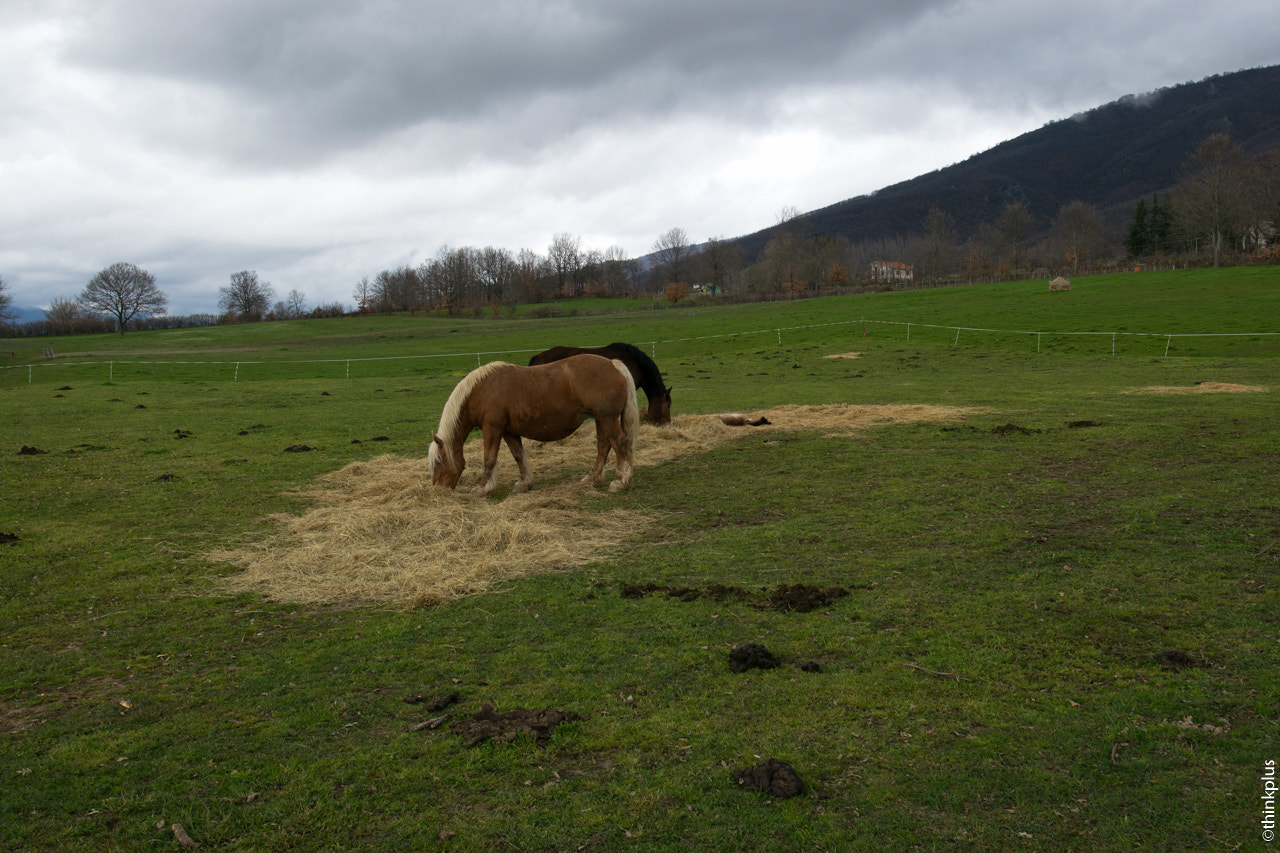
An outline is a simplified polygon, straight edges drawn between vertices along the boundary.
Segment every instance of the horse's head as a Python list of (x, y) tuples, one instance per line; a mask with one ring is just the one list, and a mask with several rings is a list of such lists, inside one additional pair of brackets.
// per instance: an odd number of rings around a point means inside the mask
[(671, 423), (671, 388), (664, 388), (662, 392), (649, 400), (648, 413), (648, 419), (658, 425), (666, 425)]
[(433, 485), (444, 486), (451, 489), (456, 487), (465, 466), (465, 461), (459, 453), (456, 458), (440, 437), (433, 432), (431, 445), (428, 456), (428, 467)]

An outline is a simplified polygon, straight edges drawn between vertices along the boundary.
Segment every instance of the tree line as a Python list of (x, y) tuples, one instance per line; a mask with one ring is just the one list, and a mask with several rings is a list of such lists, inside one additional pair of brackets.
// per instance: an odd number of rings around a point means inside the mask
[[(1097, 207), (1077, 200), (1062, 205), (1046, 230), (1022, 200), (1011, 200), (994, 221), (981, 225), (961, 243), (953, 217), (936, 205), (927, 211), (918, 233), (854, 244), (845, 239), (812, 233), (798, 209), (785, 207), (759, 257), (748, 263), (734, 241), (717, 236), (696, 244), (682, 227), (661, 233), (644, 259), (631, 258), (617, 245), (603, 250), (584, 248), (580, 236), (558, 232), (543, 255), (529, 249), (443, 247), (422, 263), (387, 269), (358, 280), (352, 293), (356, 312), (501, 313), (518, 305), (589, 296), (654, 296), (675, 304), (694, 294), (780, 299), (836, 290), (902, 287), (901, 281), (885, 281), (877, 272), (887, 260), (911, 268), (910, 287), (1044, 275), (1111, 271), (1136, 261), (1215, 265), (1245, 259), (1280, 264), (1276, 227), (1280, 220), (1280, 148), (1250, 159), (1226, 133), (1206, 138), (1185, 162), (1180, 181), (1172, 191), (1139, 200), (1122, 236)], [(237, 271), (219, 291), (219, 313), (168, 317), (167, 300), (150, 273), (122, 261), (99, 272), (76, 298), (53, 298), (43, 321), (13, 325), (12, 297), (0, 276), (0, 322), (10, 334), (49, 335), (337, 316), (348, 312), (340, 302), (312, 307), (296, 288), (278, 300), (273, 287), (252, 270)]]

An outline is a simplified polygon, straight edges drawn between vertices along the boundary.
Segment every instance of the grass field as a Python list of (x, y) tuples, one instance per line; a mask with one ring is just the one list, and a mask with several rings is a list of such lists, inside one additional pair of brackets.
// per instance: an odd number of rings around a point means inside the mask
[[(1262, 268), (1078, 279), (1066, 295), (1025, 283), (726, 307), (703, 305), (551, 319), (375, 317), (0, 343), (0, 487), (0, 849), (26, 851), (180, 849), (176, 823), (204, 850), (920, 850), (1269, 849), (1263, 838), (1265, 762), (1280, 760), (1280, 432), (1279, 270)], [(222, 590), (241, 570), (209, 555), (262, 542), (316, 505), (316, 484), (352, 463), (423, 456), (449, 390), (482, 359), (520, 360), (555, 343), (602, 344), (618, 339), (644, 344), (667, 375), (676, 415), (823, 405), (959, 407), (964, 417), (830, 432), (781, 421), (669, 462), (638, 468), (632, 490), (609, 496), (575, 483), (590, 462), (557, 474), (534, 458), (535, 488), (589, 516), (623, 510), (647, 521), (641, 533), (579, 566), (556, 566), (438, 606), (302, 604)], [(566, 711), (555, 733), (465, 747), (459, 724), (484, 706)], [(793, 765), (807, 791), (789, 800), (741, 789), (733, 773), (771, 757)], [(769, 592), (793, 583), (848, 591), (805, 613), (762, 606)], [(731, 672), (729, 649), (749, 641), (769, 648), (780, 667)], [(516, 468), (504, 457), (496, 501), (504, 502)], [(458, 693), (441, 712), (405, 700)], [(423, 498), (423, 527), (437, 521)], [(466, 509), (466, 493), (442, 498)]]

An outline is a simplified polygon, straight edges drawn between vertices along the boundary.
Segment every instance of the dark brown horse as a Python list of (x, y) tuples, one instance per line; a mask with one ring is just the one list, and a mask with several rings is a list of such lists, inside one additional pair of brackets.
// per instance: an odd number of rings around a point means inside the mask
[(622, 361), (631, 373), (636, 386), (644, 391), (648, 400), (648, 407), (643, 419), (663, 426), (670, 423), (671, 390), (665, 386), (661, 373), (653, 360), (637, 347), (626, 343), (613, 343), (606, 346), (594, 348), (584, 348), (564, 346), (557, 346), (535, 355), (530, 361), (530, 365), (546, 364), (578, 354), (593, 354)]
[(616, 472), (609, 491), (618, 491), (629, 486), (632, 478), (632, 454), (639, 423), (634, 381), (624, 364), (594, 355), (579, 355), (545, 365), (525, 367), (495, 361), (474, 370), (457, 385), (446, 402), (428, 457), (432, 484), (455, 488), (465, 467), (462, 447), (470, 433), (479, 427), (483, 437), (484, 475), (472, 494), (486, 497), (494, 490), (500, 444), (504, 439), (520, 470), (520, 477), (512, 493), (527, 491), (532, 483), (528, 453), (520, 440), (524, 437), (543, 442), (560, 440), (574, 433), (587, 418), (595, 418), (597, 457), (585, 480), (601, 486), (609, 452), (615, 452)]

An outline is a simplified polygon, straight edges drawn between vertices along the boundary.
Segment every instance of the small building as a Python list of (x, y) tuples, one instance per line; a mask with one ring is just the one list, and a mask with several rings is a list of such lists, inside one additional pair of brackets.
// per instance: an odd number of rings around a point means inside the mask
[(912, 281), (914, 277), (914, 270), (912, 266), (901, 262), (889, 261), (875, 261), (870, 264), (870, 277), (872, 281), (887, 282)]

